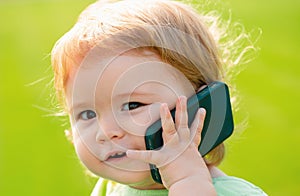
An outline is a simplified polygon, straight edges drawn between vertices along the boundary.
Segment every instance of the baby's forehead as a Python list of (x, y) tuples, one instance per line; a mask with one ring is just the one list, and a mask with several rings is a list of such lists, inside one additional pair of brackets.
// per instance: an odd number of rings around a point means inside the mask
[(84, 86), (97, 86), (105, 84), (109, 88), (116, 88), (115, 86), (126, 88), (135, 88), (143, 83), (152, 82), (162, 83), (166, 85), (170, 85), (172, 84), (180, 78), (185, 78), (186, 82), (189, 82), (181, 72), (171, 65), (162, 61), (159, 55), (150, 50), (144, 49), (138, 49), (134, 50), (130, 50), (118, 55), (112, 55), (104, 56), (95, 54), (91, 54), (83, 60), (83, 61), (76, 71), (72, 72), (72, 82), (76, 87), (79, 83), (81, 87), (84, 82)]
[[(90, 51), (82, 60), (77, 66), (73, 66), (73, 74), (80, 72), (92, 71), (99, 74), (104, 74), (107, 70), (114, 69), (115, 71), (119, 70), (123, 70), (129, 67), (138, 66), (144, 66), (148, 64), (159, 64), (164, 63), (161, 57), (158, 53), (153, 50), (145, 48), (137, 48), (124, 51), (117, 51), (119, 50), (112, 51), (108, 51), (104, 48), (98, 49), (100, 48), (95, 48)], [(167, 65), (170, 66), (172, 65)]]
[(121, 94), (130, 94), (137, 91), (140, 92), (165, 92), (161, 89), (169, 89), (169, 91), (176, 92), (174, 89), (185, 89), (185, 87), (192, 86), (187, 78), (172, 66), (162, 61), (159, 56), (152, 52), (143, 51), (145, 53), (140, 53), (136, 51), (129, 51), (118, 56), (109, 58), (99, 59), (98, 56), (94, 57), (86, 58), (84, 64), (77, 69), (73, 74), (72, 79), (68, 82), (67, 91), (67, 97), (72, 98), (88, 100), (95, 96), (103, 98), (104, 96), (115, 97)]

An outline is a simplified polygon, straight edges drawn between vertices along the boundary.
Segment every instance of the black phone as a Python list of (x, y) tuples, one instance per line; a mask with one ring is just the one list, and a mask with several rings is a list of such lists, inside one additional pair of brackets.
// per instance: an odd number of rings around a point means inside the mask
[[(204, 88), (196, 94), (188, 99), (187, 103), (188, 121), (188, 125), (191, 125), (197, 112), (198, 108), (205, 108), (206, 112), (203, 128), (201, 136), (201, 142), (198, 148), (201, 156), (205, 156), (209, 152), (221, 143), (231, 135), (234, 129), (234, 125), (229, 92), (228, 86), (222, 82), (216, 81), (211, 83)], [(159, 150), (163, 145), (162, 133), (161, 120), (159, 119), (147, 128), (145, 136), (146, 150)], [(158, 168), (154, 165), (150, 163), (150, 168), (152, 177), (157, 183), (162, 183), (161, 177)], [(175, 107), (171, 112), (174, 121), (175, 119)]]

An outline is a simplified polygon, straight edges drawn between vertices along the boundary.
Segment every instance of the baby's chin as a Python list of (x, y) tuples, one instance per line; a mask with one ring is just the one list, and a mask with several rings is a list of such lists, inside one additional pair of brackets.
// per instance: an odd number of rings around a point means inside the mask
[(152, 178), (150, 172), (143, 172), (145, 173), (139, 172), (131, 172), (131, 174), (127, 174), (124, 181), (116, 181), (119, 183), (124, 184), (136, 189), (146, 190), (159, 189), (165, 189), (165, 187), (161, 184), (155, 182)]
[(135, 164), (118, 167), (118, 165), (110, 164), (102, 162), (99, 162), (101, 163), (90, 165), (92, 164), (86, 164), (85, 166), (94, 174), (100, 177), (114, 181), (123, 184), (129, 185), (136, 186), (144, 184), (151, 184), (155, 183), (151, 176), (149, 164)]
[(138, 172), (136, 173), (143, 172), (150, 173), (150, 168), (149, 164), (138, 160), (126, 159), (125, 160), (125, 161), (118, 162), (114, 162), (106, 161), (101, 163), (104, 164), (108, 167), (112, 169), (119, 170), (119, 171), (134, 172)]
[(127, 185), (133, 188), (140, 189), (148, 189), (146, 190), (153, 189), (160, 189), (164, 188), (162, 184), (159, 184), (155, 182), (152, 178), (149, 170), (147, 171), (136, 171), (120, 170), (119, 172), (112, 174), (113, 173), (98, 175), (100, 174), (97, 175), (103, 178), (108, 179), (121, 184)]

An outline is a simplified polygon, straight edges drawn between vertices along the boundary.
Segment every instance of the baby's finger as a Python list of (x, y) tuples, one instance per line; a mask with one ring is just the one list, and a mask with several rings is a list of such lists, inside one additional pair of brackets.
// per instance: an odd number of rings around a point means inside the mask
[(176, 113), (177, 115), (175, 120), (176, 124), (177, 132), (178, 130), (179, 137), (184, 138), (189, 138), (190, 134), (189, 128), (188, 125), (188, 121), (187, 104), (187, 98), (184, 96), (180, 96), (176, 106)]
[(198, 146), (200, 143), (201, 139), (201, 135), (203, 127), (205, 116), (206, 112), (204, 108), (200, 108), (197, 113), (193, 122), (191, 126), (191, 130), (193, 134), (193, 141), (194, 145), (198, 147)]
[(144, 162), (154, 164), (158, 164), (160, 159), (158, 158), (161, 156), (157, 155), (160, 153), (158, 151), (146, 150), (127, 150), (126, 154), (127, 156), (128, 157), (133, 159), (140, 160)]
[(177, 135), (177, 132), (170, 112), (167, 103), (166, 105), (165, 103), (161, 105), (160, 112), (162, 127), (163, 131), (162, 134), (163, 140), (165, 144), (169, 142), (172, 138)]

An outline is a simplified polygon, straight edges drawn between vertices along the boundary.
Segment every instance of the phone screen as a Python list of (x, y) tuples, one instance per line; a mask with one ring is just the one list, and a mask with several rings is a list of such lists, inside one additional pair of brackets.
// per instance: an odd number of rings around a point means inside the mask
[[(198, 148), (201, 155), (204, 156), (230, 136), (232, 134), (234, 127), (230, 98), (228, 87), (225, 83), (217, 81), (208, 85), (203, 89), (193, 96), (188, 99), (187, 103), (188, 121), (189, 127), (193, 121), (196, 114), (198, 108), (205, 108), (206, 114), (202, 131), (201, 138), (201, 142)], [(162, 133), (161, 120), (159, 119), (147, 128), (145, 136), (146, 150), (156, 150), (160, 149), (163, 145)], [(151, 174), (153, 179), (157, 182), (162, 183), (158, 168), (154, 165), (150, 163)], [(174, 121), (175, 119), (175, 113), (176, 107), (171, 112)]]

